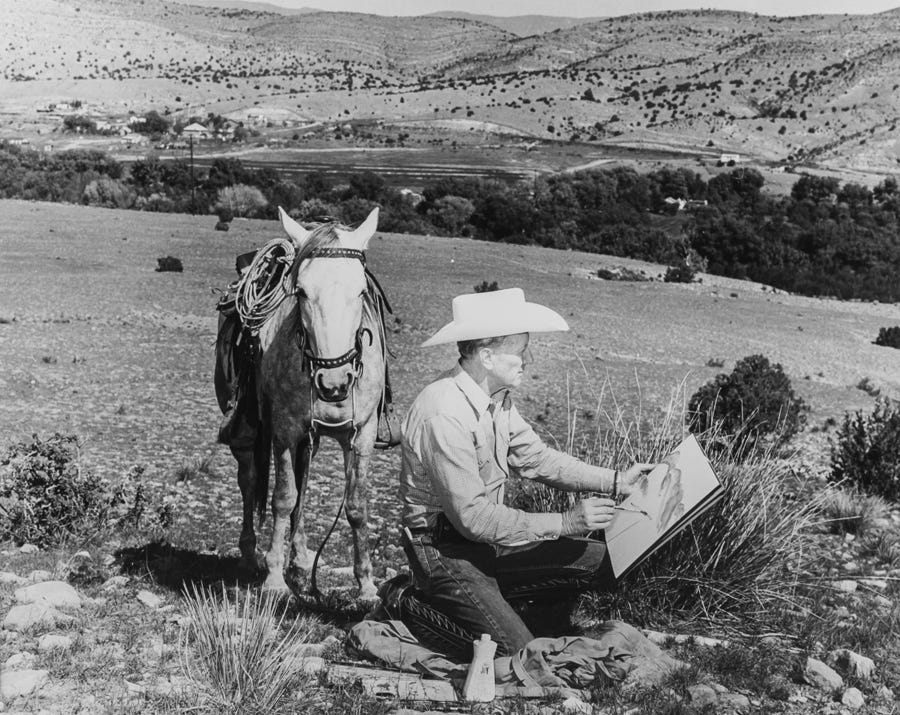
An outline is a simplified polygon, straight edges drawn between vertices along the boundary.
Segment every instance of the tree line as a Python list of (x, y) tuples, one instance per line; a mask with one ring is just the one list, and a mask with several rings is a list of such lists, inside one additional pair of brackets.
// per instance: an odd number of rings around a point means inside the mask
[[(550, 175), (520, 184), (481, 178), (445, 178), (428, 183), (420, 194), (401, 191), (373, 172), (358, 173), (341, 182), (318, 171), (290, 179), (271, 168), (248, 168), (239, 159), (216, 158), (208, 169), (191, 169), (186, 161), (146, 158), (126, 167), (101, 152), (84, 150), (46, 154), (0, 142), (0, 196), (169, 212), (220, 213), (274, 220), (279, 205), (300, 220), (336, 219), (349, 224), (362, 220), (375, 205), (381, 206), (381, 231), (441, 236), (465, 236), (486, 240), (602, 253), (675, 265), (685, 262), (706, 266), (711, 273), (758, 281), (792, 292), (849, 299), (900, 302), (900, 187), (890, 176), (873, 188), (801, 173), (787, 197), (766, 193), (763, 175), (755, 169), (738, 167), (707, 180), (689, 169), (664, 167), (644, 175), (626, 167)], [(688, 210), (680, 210), (673, 198), (688, 202)]]

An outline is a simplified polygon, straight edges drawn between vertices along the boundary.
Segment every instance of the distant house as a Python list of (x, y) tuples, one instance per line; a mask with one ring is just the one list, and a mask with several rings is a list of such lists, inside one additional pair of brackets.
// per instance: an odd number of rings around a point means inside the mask
[(210, 132), (205, 126), (196, 122), (185, 127), (182, 131), (182, 136), (187, 139), (192, 139), (196, 140), (207, 139), (210, 137)]
[(30, 145), (30, 140), (27, 138), (14, 138), (9, 140), (9, 144), (16, 146), (23, 146)]
[(736, 164), (741, 161), (741, 154), (726, 153), (722, 153), (719, 160), (720, 163), (725, 164), (733, 163)]

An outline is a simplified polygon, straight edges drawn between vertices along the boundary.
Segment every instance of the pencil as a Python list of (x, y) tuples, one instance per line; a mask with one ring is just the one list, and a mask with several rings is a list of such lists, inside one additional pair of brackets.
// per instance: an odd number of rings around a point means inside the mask
[(617, 510), (632, 512), (635, 513), (639, 513), (645, 516), (649, 517), (649, 513), (644, 510), (621, 505), (617, 505), (613, 508)]

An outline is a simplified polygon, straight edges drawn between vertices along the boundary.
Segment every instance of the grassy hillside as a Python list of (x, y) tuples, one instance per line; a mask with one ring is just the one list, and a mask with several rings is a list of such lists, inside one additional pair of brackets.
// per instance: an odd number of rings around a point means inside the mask
[(891, 172), (900, 158), (896, 128), (900, 107), (896, 78), (900, 69), (900, 12), (864, 16), (815, 16), (785, 18), (721, 11), (667, 12), (609, 18), (525, 37), (476, 17), (393, 18), (347, 13), (307, 13), (290, 16), (246, 9), (220, 9), (165, 2), (144, 2), (136, 15), (133, 4), (119, 0), (85, 0), (76, 6), (53, 0), (25, 4), (3, 0), (6, 41), (0, 51), (4, 71), (0, 84), (0, 109), (9, 129), (22, 129), (49, 103), (79, 98), (89, 113), (123, 113), (154, 108), (180, 114), (245, 111), (260, 105), (294, 111), (312, 120), (333, 122), (357, 119), (478, 122), (497, 131), (511, 130), (541, 138), (739, 153), (772, 162), (813, 162), (826, 166)]

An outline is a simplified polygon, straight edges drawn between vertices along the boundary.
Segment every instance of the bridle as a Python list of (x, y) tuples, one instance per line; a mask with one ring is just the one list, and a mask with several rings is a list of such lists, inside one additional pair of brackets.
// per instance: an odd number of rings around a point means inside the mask
[[(307, 333), (300, 322), (298, 326), (298, 343), (302, 356), (303, 367), (307, 372), (310, 383), (311, 399), (310, 405), (312, 410), (313, 398), (332, 403), (343, 401), (344, 397), (332, 398), (323, 394), (319, 388), (317, 377), (319, 369), (332, 369), (347, 365), (351, 366), (351, 400), (355, 384), (363, 368), (362, 360), (363, 336), (368, 333), (369, 345), (373, 344), (374, 338), (371, 330), (362, 324), (363, 316), (355, 336), (354, 345), (347, 352), (335, 357), (324, 357), (314, 354), (310, 348)], [(306, 259), (321, 258), (349, 258), (359, 260), (367, 273), (365, 253), (361, 250), (341, 247), (319, 247), (310, 252)], [(291, 294), (299, 295), (296, 288)]]

